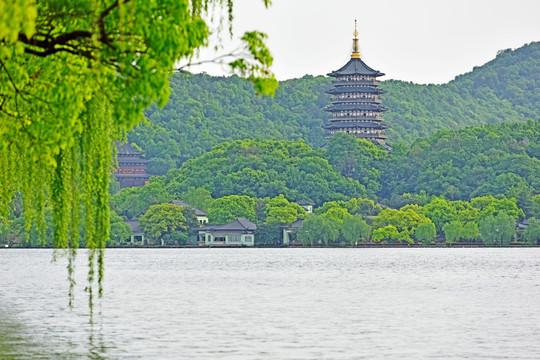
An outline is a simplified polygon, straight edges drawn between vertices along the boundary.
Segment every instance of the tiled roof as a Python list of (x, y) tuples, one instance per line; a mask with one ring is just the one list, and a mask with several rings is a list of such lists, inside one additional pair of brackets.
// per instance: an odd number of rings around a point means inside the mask
[(386, 92), (386, 91), (372, 87), (347, 86), (339, 86), (326, 91), (326, 93), (331, 94), (352, 93), (367, 93), (382, 94)]
[(237, 231), (253, 231), (257, 228), (256, 224), (246, 219), (239, 218), (234, 221), (227, 224), (208, 225), (199, 229), (199, 231), (214, 231), (218, 232)]
[(384, 129), (388, 128), (387, 126), (379, 124), (380, 123), (362, 122), (356, 122), (352, 123), (333, 123), (322, 127), (326, 129), (339, 128), (367, 128), (380, 129)]
[(365, 75), (376, 76), (376, 77), (384, 75), (384, 74), (378, 71), (371, 68), (360, 59), (358, 58), (351, 58), (348, 63), (338, 70), (332, 72), (327, 75), (334, 77), (348, 75)]
[(143, 233), (139, 226), (139, 221), (137, 220), (125, 220), (124, 222), (130, 226), (132, 231), (134, 234), (138, 234)]
[(363, 104), (357, 103), (359, 104), (337, 104), (323, 110), (328, 111), (336, 111), (359, 110), (372, 111), (387, 111), (387, 109), (383, 107), (370, 104)]
[(129, 143), (126, 143), (121, 145), (117, 144), (118, 154), (118, 156), (123, 155), (141, 155), (145, 153), (134, 149), (133, 148)]
[(181, 206), (189, 209), (195, 211), (196, 216), (207, 216), (207, 213), (188, 204), (183, 201), (179, 200), (172, 200), (171, 203), (177, 206)]

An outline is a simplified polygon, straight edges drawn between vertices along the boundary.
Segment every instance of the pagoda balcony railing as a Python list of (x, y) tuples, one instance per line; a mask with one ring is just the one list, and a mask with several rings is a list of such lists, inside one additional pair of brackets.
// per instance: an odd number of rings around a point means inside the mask
[(345, 104), (349, 103), (354, 104), (360, 103), (371, 104), (375, 103), (380, 105), (383, 101), (379, 98), (373, 98), (351, 97), (334, 97), (331, 101), (331, 103), (341, 103)]
[(351, 115), (349, 116), (333, 116), (328, 119), (331, 121), (344, 121), (342, 122), (351, 121), (349, 122), (358, 121), (362, 121), (366, 122), (373, 121), (383, 121), (383, 117), (381, 116), (369, 116), (355, 115)]
[(380, 85), (380, 81), (378, 80), (334, 80), (331, 84), (338, 85), (359, 85), (376, 86)]
[(332, 130), (328, 132), (330, 135), (334, 135), (337, 133), (346, 133), (351, 135), (355, 135), (357, 137), (369, 140), (383, 139), (387, 139), (388, 137), (385, 133), (381, 133), (377, 134), (365, 132), (350, 130), (338, 129), (340, 130)]

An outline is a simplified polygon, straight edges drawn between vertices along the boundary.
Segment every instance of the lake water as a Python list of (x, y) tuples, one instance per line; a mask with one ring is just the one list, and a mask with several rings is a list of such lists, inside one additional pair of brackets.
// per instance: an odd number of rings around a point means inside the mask
[(74, 310), (67, 309), (67, 275), (64, 258), (51, 264), (52, 251), (0, 249), (0, 359), (400, 359), (540, 359), (540, 249), (468, 249), (108, 249), (106, 255), (105, 298), (96, 306), (95, 325), (89, 325), (85, 280), (85, 255), (82, 250), (78, 258), (76, 275), (78, 282)]

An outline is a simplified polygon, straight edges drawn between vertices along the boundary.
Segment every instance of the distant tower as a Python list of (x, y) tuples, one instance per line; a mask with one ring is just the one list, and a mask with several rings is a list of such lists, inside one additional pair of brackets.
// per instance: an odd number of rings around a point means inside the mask
[(387, 126), (380, 124), (383, 120), (381, 112), (388, 110), (381, 106), (379, 95), (386, 92), (377, 88), (380, 83), (376, 78), (385, 75), (380, 72), (372, 69), (361, 60), (358, 43), (358, 33), (355, 19), (355, 27), (351, 59), (341, 68), (328, 74), (336, 79), (332, 82), (333, 88), (326, 92), (333, 95), (330, 108), (324, 109), (331, 113), (329, 120), (330, 124), (323, 127), (327, 130), (326, 137), (328, 138), (339, 132), (344, 132), (369, 141), (377, 145), (382, 145), (389, 149), (384, 140), (388, 137), (383, 131)]
[(140, 157), (145, 153), (135, 150), (128, 143), (121, 145), (117, 145), (118, 150), (117, 155), (118, 168), (116, 168), (115, 176), (120, 185), (120, 188), (133, 187), (138, 187), (143, 186), (149, 182), (150, 175), (146, 173), (146, 165), (152, 160), (147, 160)]

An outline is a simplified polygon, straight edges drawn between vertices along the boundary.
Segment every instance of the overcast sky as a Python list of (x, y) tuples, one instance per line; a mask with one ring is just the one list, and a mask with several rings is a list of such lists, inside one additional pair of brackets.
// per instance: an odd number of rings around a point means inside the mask
[[(369, 66), (386, 74), (383, 79), (396, 79), (421, 83), (446, 83), (458, 75), (471, 71), (474, 66), (482, 65), (495, 57), (498, 50), (520, 47), (533, 41), (540, 41), (540, 0), (313, 0), (274, 0), (270, 9), (265, 9), (262, 0), (234, 0), (235, 20), (232, 27), (236, 35), (248, 30), (258, 30), (267, 33), (269, 46), (274, 57), (273, 70), (279, 80), (301, 77), (306, 74), (323, 75), (344, 65), (350, 57), (355, 19), (357, 19), (361, 54), (362, 58)], [(220, 74), (219, 68), (191, 68), (195, 72), (203, 70), (213, 74)], [(230, 50), (235, 44), (225, 41), (225, 47)]]

